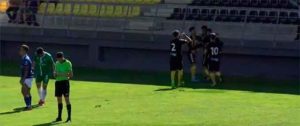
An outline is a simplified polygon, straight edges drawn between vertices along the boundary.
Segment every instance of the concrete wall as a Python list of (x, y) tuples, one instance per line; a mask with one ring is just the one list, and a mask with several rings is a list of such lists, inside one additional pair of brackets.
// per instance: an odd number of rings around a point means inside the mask
[[(35, 48), (41, 46), (54, 55), (58, 51), (64, 51), (67, 57), (72, 60), (75, 66), (96, 67), (106, 69), (125, 69), (136, 70), (159, 71), (169, 71), (169, 57), (168, 52), (170, 35), (157, 35), (153, 36), (148, 33), (126, 33), (122, 34), (118, 32), (84, 31), (69, 31), (69, 33), (63, 30), (49, 29), (40, 34), (39, 28), (34, 30), (25, 28), (21, 29), (10, 29), (10, 31), (1, 32), (1, 39), (0, 44), (1, 48), (1, 60), (19, 60), (17, 53), (17, 47), (24, 43), (32, 47), (30, 53), (32, 55)], [(235, 40), (224, 39), (225, 45), (225, 54), (222, 60), (222, 64), (221, 68), (223, 73), (227, 75), (263, 77), (281, 79), (291, 79), (298, 80), (300, 76), (299, 72), (300, 70), (300, 60), (299, 43), (276, 43), (275, 47), (274, 43), (266, 42), (256, 42), (243, 43), (243, 45)], [(185, 71), (189, 70), (189, 63), (186, 54), (184, 58)], [(201, 69), (201, 53), (199, 52), (198, 62), (199, 72)]]

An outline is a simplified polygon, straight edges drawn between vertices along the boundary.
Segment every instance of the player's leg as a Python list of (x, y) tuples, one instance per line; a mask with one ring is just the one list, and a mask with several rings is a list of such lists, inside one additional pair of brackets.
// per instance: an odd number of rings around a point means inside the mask
[(42, 92), (42, 104), (46, 103), (45, 102), (46, 97), (47, 93), (47, 88), (49, 81), (49, 75), (45, 75), (43, 78)]
[(216, 72), (216, 76), (217, 78), (219, 83), (222, 83), (223, 82), (223, 78), (221, 72), (219, 71)]
[(191, 66), (190, 70), (191, 72), (191, 81), (193, 82), (197, 82), (196, 76), (197, 68), (197, 67), (195, 63), (192, 63)]
[(217, 83), (216, 78), (216, 73), (214, 72), (210, 72), (210, 78), (212, 82), (212, 86), (211, 84), (212, 88), (214, 85), (215, 87)]
[(208, 60), (204, 54), (203, 58), (203, 62), (202, 63), (203, 67), (203, 71), (204, 79), (209, 80), (210, 76), (209, 78), (210, 74), (209, 76), (208, 64)]
[(69, 96), (66, 96), (64, 97), (65, 99), (67, 110), (68, 117), (66, 121), (67, 122), (71, 121), (71, 105), (70, 101)]
[(170, 64), (170, 68), (171, 74), (170, 72), (171, 79), (170, 77), (171, 81), (171, 88), (174, 89), (176, 88), (175, 84), (176, 70), (176, 63), (174, 58), (172, 58), (171, 57), (170, 62), (169, 66)]
[(71, 120), (71, 105), (69, 97), (70, 93), (70, 86), (69, 81), (64, 81), (64, 86), (63, 90), (64, 88), (63, 93), (65, 99), (67, 110), (68, 117), (66, 121), (66, 122), (70, 122)]
[(212, 82), (212, 86), (213, 86), (217, 85), (217, 81), (216, 78), (217, 74), (216, 74), (219, 69), (218, 70), (219, 66), (218, 68), (218, 62), (210, 60), (208, 63), (208, 68), (210, 75), (209, 73), (210, 77), (210, 78)]
[(184, 86), (183, 75), (183, 69), (181, 69), (176, 72), (178, 72), (177, 76), (178, 82), (178, 87), (183, 86)]
[(32, 78), (27, 78), (29, 79), (25, 79), (24, 84), (22, 86), (22, 91), (24, 98), (24, 100), (26, 104), (26, 110), (31, 110), (31, 103), (32, 99), (30, 91), (31, 90), (32, 82)]
[(57, 97), (58, 109), (58, 115), (56, 119), (56, 122), (61, 121), (62, 121), (62, 116), (61, 118), (63, 108), (62, 97), (60, 96), (61, 97)]
[(175, 83), (175, 81), (176, 71), (172, 70), (171, 73), (171, 83), (172, 89), (176, 88)]
[(39, 97), (39, 103), (37, 104), (42, 105), (42, 102), (41, 104), (42, 100), (42, 95), (43, 89), (41, 88), (42, 80), (42, 76), (36, 76), (36, 85)]
[(57, 99), (58, 107), (58, 115), (56, 119), (56, 122), (62, 121), (62, 118), (61, 117), (63, 108), (62, 97), (63, 93), (62, 95), (61, 83), (58, 81), (56, 81), (55, 84), (55, 95)]

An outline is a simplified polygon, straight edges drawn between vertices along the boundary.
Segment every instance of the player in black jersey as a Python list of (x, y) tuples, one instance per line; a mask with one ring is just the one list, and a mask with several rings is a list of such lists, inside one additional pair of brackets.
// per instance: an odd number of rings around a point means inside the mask
[(202, 46), (203, 45), (198, 42), (201, 41), (201, 37), (197, 35), (197, 31), (196, 31), (195, 27), (191, 27), (190, 26), (189, 31), (191, 34), (190, 38), (193, 40), (192, 42), (188, 44), (188, 58), (190, 62), (191, 66), (190, 67), (191, 77), (191, 81), (194, 82), (198, 82), (197, 77), (196, 79), (197, 70), (197, 66), (196, 59), (197, 55), (196, 55), (198, 48)]
[(209, 78), (208, 62), (208, 57), (206, 47), (210, 41), (210, 33), (212, 32), (211, 29), (210, 30), (207, 26), (203, 25), (205, 26), (202, 26), (202, 37), (201, 35), (202, 41), (201, 41), (203, 48), (203, 56), (202, 60), (203, 70), (204, 77), (207, 81)]
[[(186, 35), (187, 34), (181, 33), (179, 32), (181, 31), (175, 30), (172, 34), (174, 38), (171, 40), (170, 45), (170, 61), (171, 79), (172, 89), (174, 89), (178, 86), (181, 86), (182, 83), (183, 71), (182, 52), (182, 46), (183, 44), (192, 42), (191, 38)], [(177, 72), (177, 82), (178, 84), (176, 87), (175, 82), (175, 78)]]
[(208, 58), (208, 67), (210, 78), (213, 84), (211, 85), (214, 86), (217, 84), (217, 79), (218, 79), (220, 83), (222, 81), (220, 69), (220, 63), (222, 50), (223, 44), (220, 40), (216, 35), (215, 33), (211, 33), (210, 38), (211, 41), (210, 42), (206, 47)]

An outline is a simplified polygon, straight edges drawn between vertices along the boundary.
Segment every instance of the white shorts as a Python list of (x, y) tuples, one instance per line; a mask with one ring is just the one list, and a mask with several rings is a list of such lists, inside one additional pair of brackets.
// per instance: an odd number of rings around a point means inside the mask
[(32, 86), (32, 84), (33, 78), (28, 78), (24, 80), (25, 85), (29, 88), (33, 87)]

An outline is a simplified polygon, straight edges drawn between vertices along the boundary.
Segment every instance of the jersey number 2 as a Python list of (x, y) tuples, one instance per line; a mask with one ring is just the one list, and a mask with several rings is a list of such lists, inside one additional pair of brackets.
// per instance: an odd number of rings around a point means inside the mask
[(171, 46), (172, 46), (171, 50), (172, 52), (176, 52), (176, 47), (175, 43), (172, 43)]

